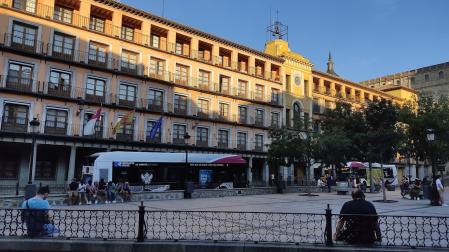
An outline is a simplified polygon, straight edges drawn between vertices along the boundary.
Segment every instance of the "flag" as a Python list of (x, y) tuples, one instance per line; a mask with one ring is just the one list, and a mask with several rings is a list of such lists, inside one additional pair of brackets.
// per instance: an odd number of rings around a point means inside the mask
[(162, 115), (155, 123), (150, 131), (150, 132), (149, 136), (151, 140), (155, 140), (153, 139), (155, 138), (158, 131), (159, 130), (161, 129), (162, 121)]
[(95, 126), (96, 122), (101, 116), (101, 106), (96, 112), (89, 120), (86, 124), (83, 131), (83, 135), (93, 135), (95, 132)]
[(134, 111), (130, 111), (129, 113), (122, 117), (117, 120), (113, 127), (113, 129), (112, 133), (115, 135), (120, 128), (120, 126), (121, 126), (127, 123), (131, 123), (133, 121), (134, 115)]

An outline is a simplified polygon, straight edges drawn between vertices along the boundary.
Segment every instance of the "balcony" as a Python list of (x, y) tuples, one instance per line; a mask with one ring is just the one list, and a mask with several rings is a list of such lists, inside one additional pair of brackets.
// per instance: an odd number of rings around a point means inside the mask
[(227, 149), (229, 148), (229, 146), (228, 142), (221, 142), (219, 141), (217, 145), (218, 148)]
[[(86, 93), (85, 96), (85, 100), (89, 102), (101, 103), (105, 103), (105, 99), (106, 101), (104, 94), (102, 96), (93, 94), (91, 93)], [(86, 91), (88, 91), (87, 89)]]
[(26, 117), (19, 117), (3, 116), (2, 118), (1, 131), (12, 132), (17, 132), (26, 133), (28, 128), (28, 118)]
[(254, 152), (255, 151), (263, 152), (264, 151), (263, 146), (258, 146), (257, 144), (254, 148)]
[(38, 53), (42, 51), (42, 48), (43, 42), (36, 39), (27, 37), (24, 35), (14, 35), (6, 33), (4, 39), (4, 43), (14, 49), (21, 51), (29, 52), (34, 53)]
[(263, 119), (258, 119), (260, 120), (256, 119), (254, 123), (254, 125), (260, 127), (264, 127), (264, 123)]
[(118, 103), (119, 106), (131, 107), (132, 108), (136, 107), (136, 101), (135, 97), (134, 99), (125, 99), (119, 98)]
[(11, 75), (7, 75), (9, 76), (6, 76), (6, 88), (19, 91), (26, 92), (31, 92), (32, 90), (33, 84), (35, 81), (29, 78), (25, 78)]
[(153, 112), (163, 112), (163, 104), (161, 103), (148, 103), (146, 107), (147, 110)]
[(116, 136), (116, 140), (121, 141), (132, 141), (134, 140), (134, 136), (132, 130), (131, 132), (121, 133), (117, 133)]
[(247, 150), (247, 145), (245, 144), (237, 144), (237, 149), (240, 150)]
[(45, 123), (44, 133), (46, 134), (57, 135), (66, 135), (67, 133), (67, 123), (64, 122), (52, 121), (47, 120)]
[(245, 117), (243, 117), (239, 116), (238, 121), (238, 123), (243, 124), (248, 124), (249, 120)]
[(196, 146), (201, 147), (208, 147), (208, 142), (206, 141), (201, 141), (197, 140), (196, 142)]
[(174, 107), (174, 110), (173, 110), (175, 114), (180, 115), (187, 115), (187, 109), (185, 108)]
[(209, 118), (209, 113), (205, 112), (199, 112), (201, 111), (197, 112), (197, 116), (200, 118), (204, 118), (205, 119)]
[(60, 59), (70, 61), (74, 61), (75, 53), (73, 49), (69, 49), (59, 46), (53, 45), (49, 43), (48, 45), (47, 43), (47, 51), (52, 51), (51, 56)]
[(280, 99), (278, 98), (272, 98), (270, 102), (270, 104), (278, 106), (281, 106), (282, 104)]
[(137, 65), (130, 64), (124, 65), (122, 64), (120, 68), (120, 71), (123, 73), (135, 75), (138, 75), (138, 72)]
[(183, 138), (173, 138), (173, 144), (180, 145), (185, 145), (186, 143), (185, 139)]
[(47, 88), (47, 94), (54, 96), (61, 97), (71, 98), (71, 86), (66, 84), (66, 85), (59, 83), (53, 83), (49, 82)]

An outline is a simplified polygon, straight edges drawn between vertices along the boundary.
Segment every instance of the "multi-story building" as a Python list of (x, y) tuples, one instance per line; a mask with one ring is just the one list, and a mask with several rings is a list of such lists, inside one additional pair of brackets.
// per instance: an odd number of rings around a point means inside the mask
[(372, 79), (360, 82), (362, 85), (384, 91), (393, 88), (404, 87), (413, 89), (420, 93), (431, 95), (437, 98), (442, 95), (449, 96), (449, 62), (428, 66), (416, 69), (393, 74)]
[[(88, 156), (96, 152), (116, 150), (157, 151), (183, 151), (209, 153), (236, 153), (248, 159), (247, 173), (236, 179), (242, 185), (249, 181), (252, 185), (264, 184), (268, 179), (268, 166), (266, 160), (269, 127), (282, 126), (283, 99), (283, 59), (151, 14), (112, 0), (3, 0), (0, 6), (1, 37), (0, 80), (0, 180), (2, 185), (26, 184), (29, 180), (54, 185), (63, 183), (81, 174), (81, 168)], [(95, 135), (83, 136), (83, 128), (87, 121), (101, 106), (101, 119), (97, 121)], [(163, 121), (162, 128), (154, 138), (149, 139), (149, 130), (161, 116)], [(115, 134), (112, 129), (117, 119), (132, 114), (132, 120), (126, 120)], [(186, 132), (192, 137), (186, 141), (184, 137)], [(35, 126), (39, 122), (36, 132), (32, 132)]]

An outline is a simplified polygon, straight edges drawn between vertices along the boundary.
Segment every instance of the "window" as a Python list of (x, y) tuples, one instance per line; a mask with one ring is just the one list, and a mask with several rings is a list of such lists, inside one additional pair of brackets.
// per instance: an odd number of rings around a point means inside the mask
[(122, 141), (132, 141), (134, 137), (134, 130), (135, 118), (131, 118), (133, 119), (131, 120), (128, 119), (123, 122), (118, 130), (117, 129), (116, 139)]
[(238, 93), (237, 95), (241, 97), (247, 97), (247, 82), (245, 81), (239, 80), (238, 83)]
[(163, 78), (165, 69), (165, 60), (157, 59), (159, 58), (154, 58), (152, 57), (150, 61), (150, 76), (158, 78)]
[(105, 93), (106, 81), (103, 79), (101, 79), (90, 77), (87, 79), (86, 90), (86, 100), (101, 101), (99, 102), (104, 101)]
[(105, 19), (93, 16), (91, 16), (90, 21), (90, 30), (95, 30), (93, 31), (102, 32), (103, 34), (105, 27)]
[(133, 106), (135, 105), (136, 97), (136, 90), (137, 90), (136, 86), (127, 84), (120, 84), (119, 89), (119, 104), (122, 105), (129, 106)]
[(415, 77), (411, 77), (411, 85), (414, 85), (415, 83)]
[(63, 135), (67, 133), (67, 127), (68, 113), (66, 110), (52, 109), (47, 109), (46, 115), (45, 126), (45, 133), (52, 134), (58, 134)]
[(161, 132), (162, 130), (162, 125), (161, 127), (156, 133), (153, 139), (151, 139), (151, 131), (154, 126), (156, 123), (156, 121), (147, 121), (146, 138), (146, 140), (147, 142), (160, 143), (162, 142)]
[(34, 13), (36, 12), (36, 0), (13, 0), (13, 8), (14, 8), (29, 12)]
[(174, 94), (174, 113), (179, 114), (187, 115), (187, 96), (183, 95)]
[(197, 146), (208, 146), (208, 141), (209, 129), (204, 127), (197, 127), (197, 140), (196, 142)]
[(54, 155), (54, 149), (50, 149), (50, 147), (42, 146), (40, 146), (37, 151), (36, 164), (35, 178), (37, 179), (44, 180), (54, 180), (56, 176), (56, 173), (59, 156), (58, 155)]
[(400, 85), (401, 84), (401, 80), (397, 80), (396, 83), (396, 85)]
[(209, 111), (209, 101), (205, 99), (198, 99), (198, 116), (204, 117), (208, 117)]
[(52, 56), (69, 60), (73, 60), (74, 51), (75, 37), (71, 36), (61, 33), (56, 32), (54, 33), (53, 46), (53, 52)]
[(151, 46), (156, 48), (160, 48), (160, 36), (158, 35), (152, 34), (151, 37)]
[(229, 132), (230, 131), (221, 129), (219, 130), (218, 131), (218, 147), (221, 148), (228, 148), (229, 146)]
[(37, 31), (37, 27), (29, 25), (14, 21), (13, 23), (12, 34), (12, 41), (11, 46), (17, 48), (24, 49), (22, 50), (33, 51), (33, 53), (36, 49)]
[(176, 144), (184, 144), (186, 143), (184, 137), (184, 136), (186, 132), (186, 125), (174, 124), (173, 127), (173, 143)]
[(256, 142), (255, 143), (255, 150), (258, 151), (263, 151), (264, 140), (264, 136), (260, 134), (256, 134), (255, 137)]
[(257, 109), (256, 112), (255, 124), (259, 126), (263, 126), (264, 124), (264, 110), (260, 109)]
[[(95, 125), (95, 129), (94, 127), (95, 132), (93, 135), (89, 135), (85, 137), (103, 138), (103, 116), (100, 116), (100, 118), (96, 120)], [(93, 112), (86, 112), (85, 114), (84, 112), (83, 129), (87, 123), (91, 118), (91, 117), (95, 115), (95, 113)]]
[(439, 79), (444, 79), (444, 73), (445, 72), (441, 71), (438, 73)]
[(301, 111), (300, 106), (298, 103), (294, 103), (293, 110), (294, 110), (293, 112), (293, 116), (295, 121), (300, 119), (301, 115)]
[(175, 47), (175, 53), (179, 55), (182, 55), (183, 53), (183, 44), (178, 42), (176, 42)]
[(199, 78), (198, 80), (200, 87), (206, 87), (208, 89), (210, 81), (210, 72), (205, 71), (203, 70), (199, 70)]
[(427, 74), (425, 74), (425, 81), (429, 81), (430, 79), (429, 75)]
[(4, 107), (4, 113), (3, 113), (1, 129), (3, 131), (26, 132), (27, 132), (28, 124), (28, 117), (29, 107), (25, 105), (14, 104), (10, 103), (6, 103)]
[(122, 26), (121, 31), (121, 38), (127, 40), (133, 41), (134, 39), (134, 29), (130, 27), (124, 26)]
[(54, 12), (54, 20), (56, 20), (67, 23), (72, 23), (73, 10), (66, 8), (65, 8), (61, 6), (55, 5)]
[(257, 84), (256, 83), (255, 92), (255, 99), (258, 100), (262, 100), (264, 96), (264, 89), (263, 85)]
[(246, 150), (247, 134), (243, 132), (238, 132), (237, 135), (237, 148), (241, 150)]
[(159, 90), (151, 89), (149, 89), (148, 94), (148, 109), (152, 111), (157, 111), (159, 112), (163, 110), (163, 91)]
[(184, 65), (176, 64), (175, 75), (175, 80), (177, 83), (186, 84), (187, 84), (189, 76), (188, 73), (189, 71), (189, 67)]
[(33, 83), (32, 79), (33, 69), (31, 66), (19, 63), (9, 63), (8, 76), (7, 75), (6, 86), (8, 88), (24, 91), (31, 91), (32, 89), (32, 83)]
[(51, 68), (47, 92), (49, 94), (67, 97), (70, 97), (71, 85), (71, 74), (72, 73), (63, 71), (52, 69)]
[(241, 106), (239, 106), (239, 123), (243, 123), (246, 124), (247, 122), (247, 107)]
[(279, 128), (280, 124), (280, 117), (279, 113), (275, 112), (272, 112), (271, 115), (271, 127), (278, 128)]
[(230, 78), (226, 76), (220, 75), (220, 79), (219, 92), (225, 94), (229, 94), (230, 86)]
[(220, 119), (228, 119), (229, 115), (229, 104), (225, 103), (219, 103), (219, 115)]
[(276, 89), (272, 88), (271, 93), (271, 100), (272, 104), (281, 105), (280, 102), (280, 93), (279, 89)]
[(17, 179), (20, 167), (20, 161), (21, 159), (19, 151), (13, 149), (5, 148), (0, 153), (0, 170), (2, 171), (0, 174), (0, 179)]
[(89, 53), (88, 57), (89, 61), (89, 64), (92, 64), (105, 67), (106, 65), (107, 67), (107, 50), (108, 46), (106, 45), (91, 41), (89, 45)]
[(131, 73), (137, 74), (137, 62), (138, 54), (130, 51), (124, 50), (122, 51), (121, 64), (121, 71)]

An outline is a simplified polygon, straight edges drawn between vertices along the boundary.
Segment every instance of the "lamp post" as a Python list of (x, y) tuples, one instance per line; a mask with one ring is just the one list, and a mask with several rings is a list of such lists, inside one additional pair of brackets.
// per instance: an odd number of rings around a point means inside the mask
[(36, 193), (37, 189), (35, 184), (33, 184), (33, 171), (35, 154), (36, 144), (36, 136), (38, 132), (40, 124), (40, 122), (36, 119), (38, 118), (33, 118), (29, 123), (32, 136), (32, 141), (30, 159), (29, 168), (29, 172), (28, 183), (25, 187), (25, 199), (27, 199), (33, 197)]
[(436, 173), (435, 168), (436, 170), (435, 163), (435, 133), (433, 129), (427, 129), (427, 141), (429, 142), (431, 154), (432, 177), (432, 181), (433, 181), (431, 189), (431, 198), (430, 196), (431, 205), (438, 205), (438, 200), (439, 196), (437, 191), (435, 182), (436, 180)]
[(187, 182), (186, 180), (186, 188), (184, 193), (184, 197), (187, 198), (191, 198), (193, 190), (193, 182), (189, 180), (191, 180), (193, 175), (192, 174), (191, 169), (189, 169), (188, 162), (188, 142), (191, 137), (188, 133), (187, 130), (186, 133), (184, 135), (184, 139), (186, 146), (186, 150), (185, 148), (186, 153), (185, 160), (185, 167), (188, 171), (189, 173), (189, 177)]

